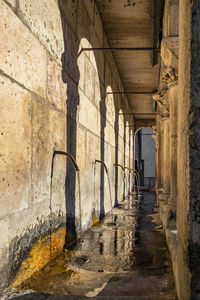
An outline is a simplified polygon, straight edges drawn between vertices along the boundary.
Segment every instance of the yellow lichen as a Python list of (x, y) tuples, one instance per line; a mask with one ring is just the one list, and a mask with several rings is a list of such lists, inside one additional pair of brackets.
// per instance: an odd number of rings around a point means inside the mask
[(96, 218), (95, 212), (93, 212), (92, 215), (92, 222), (90, 227), (92, 227), (94, 225), (100, 221), (98, 220), (100, 219)]
[(65, 237), (66, 231), (64, 227), (60, 227), (59, 230), (54, 233), (52, 233), (51, 237), (51, 248), (50, 246), (50, 237), (49, 235), (36, 242), (33, 246), (28, 256), (22, 263), (19, 271), (14, 281), (11, 286), (16, 287), (29, 278), (37, 271), (39, 270), (47, 264), (50, 260), (50, 259), (54, 259), (58, 254), (60, 254), (63, 249), (65, 241)]

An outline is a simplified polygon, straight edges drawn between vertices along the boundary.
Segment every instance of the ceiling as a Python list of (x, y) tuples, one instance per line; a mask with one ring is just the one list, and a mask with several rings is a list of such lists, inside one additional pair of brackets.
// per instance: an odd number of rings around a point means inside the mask
[[(152, 12), (154, 15), (158, 13), (157, 8), (152, 7), (151, 3), (156, 2), (156, 5), (161, 0), (96, 0), (97, 5), (104, 25), (111, 47), (127, 48), (138, 47), (155, 47), (159, 44), (155, 40), (155, 26), (159, 21), (158, 17), (152, 19)], [(142, 51), (117, 51), (113, 50), (112, 52), (116, 62), (125, 91), (128, 92), (127, 95), (131, 108), (134, 113), (134, 118), (142, 118), (147, 119), (156, 117), (152, 113), (152, 99), (151, 94), (132, 94), (129, 92), (151, 92), (157, 90), (159, 71), (159, 66), (157, 62), (153, 67), (151, 63), (151, 56), (153, 51), (146, 50)], [(154, 31), (152, 34), (152, 27)]]

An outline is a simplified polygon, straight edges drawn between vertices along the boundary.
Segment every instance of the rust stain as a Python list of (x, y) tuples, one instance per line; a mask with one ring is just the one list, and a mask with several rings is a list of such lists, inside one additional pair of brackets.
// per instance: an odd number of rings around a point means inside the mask
[[(17, 275), (14, 281), (11, 285), (11, 287), (16, 287), (29, 278), (36, 272), (38, 271), (47, 264), (50, 260), (50, 236), (48, 235), (35, 243), (30, 252), (28, 258), (26, 258), (23, 262)], [(65, 237), (66, 231), (65, 227), (61, 227), (54, 233), (52, 233), (51, 252), (51, 259), (54, 259), (57, 255), (61, 253), (63, 249), (65, 241)]]

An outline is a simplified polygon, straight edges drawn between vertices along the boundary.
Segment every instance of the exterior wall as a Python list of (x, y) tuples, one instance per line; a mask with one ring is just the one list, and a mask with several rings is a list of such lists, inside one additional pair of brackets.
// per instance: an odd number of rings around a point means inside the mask
[[(199, 289), (200, 283), (200, 269), (199, 252), (200, 254), (199, 199), (200, 187), (199, 180), (200, 158), (199, 151), (200, 144), (199, 115), (199, 67), (200, 63), (198, 50), (200, 45), (199, 29), (200, 11), (199, 1), (191, 1), (187, 0), (179, 1), (171, 1), (169, 0), (165, 2), (165, 10), (163, 22), (163, 38), (161, 48), (161, 82), (160, 87), (164, 88), (160, 93), (161, 98), (155, 97), (158, 101), (159, 111), (159, 116), (157, 122), (157, 145), (158, 157), (164, 157), (165, 164), (163, 169), (160, 161), (159, 175), (161, 174), (163, 178), (163, 190), (158, 191), (158, 200), (160, 207), (161, 216), (172, 260), (173, 269), (175, 277), (178, 299), (182, 300), (199, 299), (200, 295)], [(166, 137), (170, 139), (170, 143), (167, 144)], [(178, 12), (179, 14), (179, 28), (178, 25)], [(168, 156), (170, 161), (165, 161)]]
[(191, 18), (191, 10), (189, 1), (181, 1), (180, 6), (180, 21), (179, 32), (180, 40), (179, 51), (180, 55), (179, 60), (179, 99), (181, 99), (181, 105), (178, 106), (178, 161), (177, 170), (178, 174), (177, 181), (178, 188), (177, 215), (177, 223), (179, 247), (178, 252), (179, 257), (178, 260), (178, 294), (180, 299), (191, 299), (190, 292), (190, 282), (189, 261), (188, 257), (189, 251), (189, 225), (188, 221), (189, 219), (190, 183), (189, 150), (189, 125), (187, 117), (190, 109), (190, 58), (191, 60), (190, 51), (191, 34), (190, 30)]
[(199, 154), (199, 65), (199, 58), (198, 51), (200, 40), (198, 32), (199, 28), (200, 12), (199, 1), (186, 1), (180, 1), (180, 24), (179, 28), (180, 32), (179, 85), (179, 100), (182, 104), (178, 106), (178, 192), (177, 215), (178, 242), (179, 240), (178, 257), (179, 276), (178, 293), (180, 299), (197, 299), (200, 297), (199, 286), (200, 271), (199, 254), (200, 233), (199, 220), (199, 194), (200, 190), (199, 177), (199, 167), (200, 163)]
[[(99, 14), (94, 1), (62, 1), (50, 0), (34, 1), (28, 0), (12, 1), (0, 0), (1, 27), (0, 60), (1, 129), (0, 142), (1, 146), (0, 165), (1, 172), (0, 181), (1, 194), (0, 205), (0, 221), (2, 232), (0, 239), (0, 259), (1, 289), (13, 281), (17, 271), (21, 268), (14, 285), (18, 284), (47, 263), (50, 258), (58, 254), (62, 249), (66, 239), (86, 229), (101, 216), (110, 210), (128, 191), (128, 184), (124, 187), (124, 178), (121, 169), (112, 165), (117, 163), (129, 166), (134, 162), (130, 156), (130, 147), (129, 130), (125, 130), (125, 123), (131, 121), (118, 114), (128, 108), (128, 103), (125, 97), (106, 95), (107, 89), (116, 90), (124, 90), (111, 53), (85, 51), (78, 53), (82, 47), (107, 47), (108, 45)], [(67, 151), (73, 155), (80, 169), (80, 192), (78, 176), (69, 160), (62, 156), (55, 156), (52, 184), (52, 198), (50, 203), (51, 164), (54, 149)], [(109, 173), (111, 188), (104, 168), (99, 163), (94, 164), (95, 159), (105, 162)], [(36, 251), (33, 260), (28, 255), (30, 251)], [(48, 236), (51, 231), (51, 247)], [(42, 240), (42, 250), (38, 243)], [(67, 232), (65, 236), (65, 225)]]

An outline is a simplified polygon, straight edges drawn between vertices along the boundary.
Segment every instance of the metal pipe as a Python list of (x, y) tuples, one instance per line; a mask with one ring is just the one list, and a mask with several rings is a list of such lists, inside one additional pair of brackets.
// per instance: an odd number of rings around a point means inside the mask
[[(63, 155), (68, 157), (68, 159), (69, 157), (76, 171), (79, 171), (79, 168), (73, 156), (68, 152), (58, 150), (54, 150), (53, 154), (52, 161), (53, 162), (55, 156), (58, 155)], [(51, 167), (51, 172), (52, 170), (53, 164)]]
[[(125, 182), (126, 178), (125, 169), (122, 165), (118, 164), (114, 164), (112, 165), (120, 167), (123, 171), (123, 183), (125, 187)], [(124, 198), (124, 197), (123, 196), (123, 198)]]
[[(50, 229), (50, 261), (52, 258), (52, 252), (51, 254), (52, 246), (52, 186), (53, 176), (54, 164), (54, 160), (56, 155), (62, 155), (67, 157), (70, 158), (71, 161), (74, 168), (78, 173), (79, 175), (79, 168), (74, 158), (70, 153), (63, 151), (57, 150), (53, 150), (53, 154), (51, 163), (51, 167), (50, 184), (50, 200), (49, 207), (50, 213), (49, 217)], [(79, 195), (80, 219), (80, 234), (82, 230), (81, 223), (81, 207), (80, 190), (80, 176), (78, 176), (79, 184)]]
[[(106, 171), (108, 182), (109, 187), (110, 199), (110, 205), (111, 211), (113, 206), (112, 205), (112, 195), (111, 186), (110, 179), (107, 167), (103, 161), (99, 160), (95, 160), (94, 164), (95, 162), (95, 164), (98, 163), (102, 164), (104, 167)], [(113, 213), (112, 216), (113, 218)]]
[(134, 170), (134, 172), (136, 175), (138, 183), (137, 185), (138, 189), (138, 195), (140, 191), (139, 186), (140, 188), (140, 179), (139, 172), (136, 170)]
[(108, 174), (108, 170), (107, 167), (103, 161), (99, 160), (95, 160), (94, 163), (96, 163), (94, 164), (99, 163), (103, 165), (105, 169), (107, 174)]
[(130, 175), (133, 170), (134, 169), (132, 169), (128, 167), (124, 167), (125, 170), (126, 168), (129, 172), (129, 194), (130, 192), (130, 185), (131, 187), (130, 181), (131, 175)]
[(137, 133), (138, 135), (143, 136), (147, 136), (150, 135), (148, 136), (157, 135), (153, 133), (154, 134), (143, 134)]
[(112, 164), (115, 166), (121, 167), (124, 172), (124, 167), (122, 165), (118, 164)]
[(128, 169), (129, 171), (132, 170), (128, 167), (124, 167), (124, 169)]
[(136, 186), (138, 186), (138, 180), (137, 175), (134, 170), (133, 175), (133, 189), (136, 194), (137, 194)]
[(104, 51), (108, 50), (115, 51), (153, 51), (151, 50), (156, 51), (160, 51), (160, 48), (156, 47), (95, 47), (91, 48), (83, 48), (79, 51), (81, 52), (86, 51)]
[(131, 112), (127, 112), (125, 113), (119, 113), (119, 115), (156, 115), (159, 113), (137, 113)]
[(158, 91), (143, 92), (130, 91), (124, 92), (117, 92), (113, 91), (115, 92), (107, 92), (107, 94), (128, 94), (143, 95), (150, 95), (155, 93)]
[(153, 51), (151, 50), (156, 51), (160, 51), (160, 48), (156, 47), (128, 47), (130, 48), (122, 47), (96, 47), (92, 48), (83, 48), (79, 51), (78, 56), (79, 57), (83, 51), (108, 51), (106, 50), (115, 51)]

